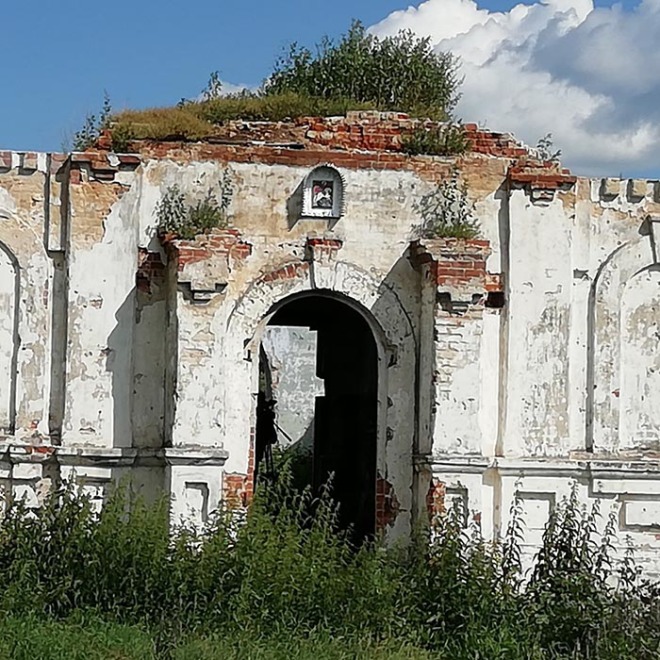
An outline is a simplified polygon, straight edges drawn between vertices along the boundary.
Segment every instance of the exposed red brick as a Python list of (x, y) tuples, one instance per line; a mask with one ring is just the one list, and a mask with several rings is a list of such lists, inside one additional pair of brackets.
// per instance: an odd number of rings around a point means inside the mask
[(203, 248), (192, 245), (178, 245), (176, 249), (177, 265), (179, 271), (183, 270), (184, 266), (187, 264), (194, 263), (208, 259), (212, 256), (212, 250)]
[(282, 280), (293, 279), (307, 274), (309, 264), (301, 262), (287, 264), (273, 271), (266, 273), (261, 279), (262, 282), (272, 282)]
[(391, 483), (384, 478), (378, 473), (376, 483), (376, 531), (383, 531), (385, 528), (394, 524), (400, 510), (400, 506), (395, 492)]
[(504, 273), (486, 273), (485, 287), (487, 292), (499, 292), (504, 291)]
[[(48, 445), (26, 445), (25, 447), (26, 453), (30, 454), (47, 455), (52, 455), (55, 451), (55, 447)], [(33, 427), (36, 428), (36, 425)]]
[(150, 252), (143, 248), (139, 248), (138, 253), (138, 261), (136, 273), (136, 286), (137, 290), (145, 293), (151, 293), (151, 289), (152, 283), (163, 283), (165, 276), (165, 267), (158, 253)]
[[(411, 243), (409, 259), (414, 267), (422, 270), (423, 277), (429, 282), (434, 282), (440, 293), (448, 293), (452, 299), (462, 300), (472, 305), (481, 304), (487, 299), (486, 293), (503, 291), (500, 275), (489, 274), (486, 269), (486, 259), (490, 252), (490, 242), (483, 239), (470, 239), (444, 238), (442, 239), (422, 239)], [(443, 303), (439, 302), (440, 306), (447, 311)], [(477, 299), (472, 298), (477, 293)]]
[(112, 136), (111, 131), (106, 129), (102, 131), (96, 143), (96, 147), (99, 149), (108, 150), (112, 150)]
[(173, 234), (166, 234), (161, 236), (161, 240), (171, 257), (177, 261), (177, 267), (180, 272), (185, 265), (205, 260), (216, 255), (222, 255), (235, 261), (242, 261), (252, 254), (252, 245), (241, 240), (239, 231), (232, 228), (225, 229), (215, 229), (207, 234), (201, 234), (191, 240), (179, 239)]
[(311, 237), (307, 239), (307, 244), (311, 247), (324, 247), (332, 249), (340, 249), (344, 243), (339, 239), (319, 238), (315, 238)]
[(120, 166), (124, 169), (135, 169), (141, 162), (141, 158), (136, 155), (132, 155), (119, 157), (111, 164), (107, 153), (103, 151), (94, 150), (91, 150), (80, 153), (73, 153), (68, 157), (71, 164), (71, 183), (80, 183), (80, 175), (74, 175), (74, 172), (79, 171), (82, 167), (88, 168), (92, 177), (98, 180), (111, 182), (115, 180), (116, 173), (120, 170)]
[(508, 177), (510, 184), (522, 186), (528, 186), (533, 189), (552, 190), (556, 190), (562, 187), (575, 185), (577, 177), (572, 175), (569, 170), (563, 168), (556, 162), (547, 162), (543, 163), (526, 159), (522, 159), (509, 168)]
[(125, 166), (136, 167), (141, 164), (141, 159), (138, 155), (128, 154), (118, 155), (119, 162)]
[(248, 468), (247, 473), (225, 473), (223, 480), (223, 499), (227, 507), (231, 509), (244, 508), (248, 506), (252, 500), (254, 494), (255, 460), (255, 452), (254, 448), (255, 438), (255, 434), (253, 430), (251, 437), (248, 459)]
[[(194, 153), (196, 159), (293, 165), (311, 167), (331, 160), (337, 167), (388, 169), (422, 169), (419, 162), (438, 162), (426, 156), (412, 157), (401, 153), (402, 137), (419, 126), (431, 129), (442, 124), (428, 120), (412, 119), (399, 113), (349, 112), (345, 118), (327, 118), (303, 117), (291, 122), (256, 122), (234, 121), (216, 129), (217, 133), (206, 142), (198, 143), (141, 141), (134, 144), (147, 157), (161, 158)], [(480, 129), (474, 124), (466, 124), (464, 128), (472, 153), (510, 159), (532, 161), (532, 155), (510, 135)]]
[(427, 493), (426, 500), (427, 511), (429, 516), (429, 520), (432, 521), (437, 516), (443, 514), (446, 510), (445, 504), (446, 490), (446, 486), (444, 482), (436, 479), (432, 479)]
[(227, 507), (230, 509), (242, 508), (248, 505), (250, 499), (247, 493), (251, 490), (250, 485), (250, 477), (246, 474), (234, 473), (224, 474), (223, 485), (223, 499)]

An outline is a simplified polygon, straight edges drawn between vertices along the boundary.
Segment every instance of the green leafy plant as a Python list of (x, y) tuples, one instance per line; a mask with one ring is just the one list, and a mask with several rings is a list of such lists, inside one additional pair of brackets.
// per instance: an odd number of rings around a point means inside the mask
[(109, 128), (112, 112), (111, 102), (106, 91), (104, 98), (102, 109), (98, 115), (92, 114), (88, 114), (81, 129), (74, 134), (72, 148), (76, 151), (83, 151), (94, 146), (101, 135), (102, 131)]
[(461, 124), (447, 124), (430, 127), (419, 126), (402, 138), (402, 151), (411, 155), (429, 155), (450, 156), (464, 154), (469, 148), (469, 141)]
[(387, 548), (373, 541), (356, 548), (343, 528), (329, 487), (314, 497), (309, 489), (290, 488), (291, 474), (282, 469), (280, 479), (258, 488), (248, 512), (219, 509), (201, 529), (184, 523), (171, 529), (167, 499), (148, 505), (123, 487), (109, 494), (100, 512), (71, 486), (54, 489), (38, 509), (29, 509), (23, 500), (5, 499), (0, 531), (0, 657), (79, 658), (349, 658), (393, 660), (397, 658), (467, 658), (511, 660), (657, 660), (660, 648), (660, 590), (657, 584), (641, 579), (630, 552), (620, 561), (614, 546), (615, 516), (600, 533), (600, 512), (580, 505), (575, 491), (555, 505), (538, 553), (528, 574), (523, 568), (523, 517), (519, 502), (514, 503), (512, 519), (502, 540), (485, 541), (471, 513), (459, 505), (436, 517), (432, 527), (419, 529), (408, 546)]
[[(458, 89), (462, 81), (458, 73), (458, 60), (450, 53), (436, 53), (429, 39), (420, 39), (409, 31), (402, 31), (393, 36), (381, 38), (368, 33), (362, 24), (355, 21), (345, 35), (335, 42), (326, 37), (312, 50), (294, 43), (276, 62), (272, 73), (257, 91), (245, 90), (232, 94), (223, 94), (219, 73), (213, 72), (199, 100), (181, 99), (175, 107), (122, 112), (112, 117), (113, 132), (121, 128), (133, 139), (174, 139), (197, 140), (213, 134), (215, 126), (231, 120), (264, 121), (279, 121), (306, 116), (338, 116), (353, 110), (402, 111), (417, 117), (448, 121), (460, 96)], [(419, 135), (411, 141), (410, 153), (460, 153), (464, 148), (460, 129), (452, 128), (436, 138)], [(96, 119), (93, 115), (80, 137), (81, 144), (90, 142), (96, 134)]]
[(554, 146), (552, 138), (552, 133), (547, 133), (546, 135), (539, 139), (535, 148), (540, 160), (547, 162), (548, 161), (558, 161), (561, 155), (561, 149), (554, 150)]
[(457, 60), (449, 53), (436, 53), (429, 38), (419, 38), (409, 31), (401, 31), (395, 36), (380, 38), (369, 33), (359, 21), (355, 21), (347, 33), (336, 43), (326, 37), (316, 47), (316, 53), (294, 43), (276, 63), (272, 74), (264, 83), (265, 94), (289, 92), (327, 99), (350, 99), (357, 102), (371, 102), (379, 109), (396, 110), (442, 119), (449, 117), (459, 97), (457, 89), (461, 81), (457, 74)]
[(199, 191), (194, 191), (186, 195), (177, 184), (169, 186), (156, 208), (159, 231), (163, 234), (171, 234), (183, 239), (192, 240), (199, 234), (205, 233), (214, 228), (225, 228), (228, 223), (228, 211), (233, 194), (233, 187), (229, 170), (225, 170), (218, 183), (217, 188), (210, 188), (200, 195)]
[(131, 143), (135, 138), (135, 134), (133, 129), (130, 124), (119, 124), (116, 126), (112, 125), (111, 130), (112, 150), (116, 153), (124, 153), (129, 151)]
[(421, 238), (438, 238), (451, 237), (471, 239), (480, 236), (480, 229), (478, 220), (474, 216), (474, 203), (470, 200), (466, 183), (460, 181), (458, 169), (454, 169), (450, 177), (444, 180), (432, 191), (422, 197), (416, 207), (422, 219), (422, 224), (418, 231)]
[(208, 100), (220, 98), (222, 95), (222, 84), (219, 73), (218, 71), (212, 71), (206, 86), (202, 93), (203, 100)]

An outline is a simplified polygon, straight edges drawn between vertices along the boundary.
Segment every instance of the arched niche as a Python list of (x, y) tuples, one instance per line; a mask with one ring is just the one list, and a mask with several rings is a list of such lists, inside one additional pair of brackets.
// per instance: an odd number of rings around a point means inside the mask
[(344, 179), (338, 170), (329, 164), (315, 167), (305, 178), (303, 186), (303, 194), (302, 213), (303, 217), (338, 219), (344, 214)]
[(660, 448), (660, 406), (657, 401), (660, 391), (660, 268), (652, 266), (635, 274), (625, 285), (621, 302), (621, 340), (619, 405), (620, 409), (620, 445), (625, 448), (651, 449), (656, 450)]
[(18, 343), (18, 321), (19, 279), (18, 262), (7, 246), (0, 242), (0, 432), (12, 433), (14, 429), (15, 415), (16, 381), (16, 366)]
[(660, 334), (660, 272), (651, 231), (623, 245), (613, 252), (602, 265), (593, 285), (590, 304), (588, 357), (589, 361), (587, 448), (597, 453), (614, 453), (624, 450), (642, 450), (660, 446), (660, 413), (654, 410), (652, 392), (657, 392), (660, 381), (656, 371), (659, 366)]

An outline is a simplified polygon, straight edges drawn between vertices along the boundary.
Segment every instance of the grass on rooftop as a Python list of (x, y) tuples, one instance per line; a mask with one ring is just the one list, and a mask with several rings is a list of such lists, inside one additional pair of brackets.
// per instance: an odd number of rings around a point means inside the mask
[[(112, 119), (113, 133), (123, 140), (143, 139), (160, 140), (170, 139), (197, 140), (211, 136), (217, 131), (217, 127), (231, 120), (260, 121), (283, 121), (308, 116), (316, 117), (341, 116), (352, 110), (396, 110), (396, 108), (380, 107), (372, 102), (360, 102), (349, 99), (327, 99), (308, 96), (293, 92), (285, 92), (277, 94), (241, 93), (198, 102), (186, 102), (174, 107), (156, 108), (141, 110), (128, 110), (115, 114)], [(411, 114), (436, 119), (444, 119), (444, 112), (439, 108), (420, 108)]]

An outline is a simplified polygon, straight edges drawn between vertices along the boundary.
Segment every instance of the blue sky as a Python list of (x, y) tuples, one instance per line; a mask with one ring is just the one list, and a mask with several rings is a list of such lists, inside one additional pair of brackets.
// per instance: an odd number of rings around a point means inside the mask
[[(337, 0), (221, 1), (157, 2), (153, 0), (116, 0), (107, 4), (37, 0), (31, 3), (8, 3), (0, 10), (4, 64), (0, 71), (0, 87), (4, 101), (0, 106), (0, 149), (60, 150), (66, 140), (82, 123), (86, 114), (99, 110), (106, 89), (115, 109), (173, 104), (180, 98), (198, 95), (212, 70), (219, 70), (223, 80), (238, 84), (257, 85), (268, 73), (275, 58), (291, 40), (313, 45), (324, 33), (335, 37), (345, 31), (353, 17), (372, 27), (388, 18), (385, 31), (404, 25), (393, 12), (406, 9), (411, 4), (400, 0)], [(453, 19), (442, 14), (451, 2), (463, 11), (472, 0), (428, 0), (437, 26)], [(496, 0), (481, 0), (479, 10), (507, 13), (515, 3)], [(419, 21), (412, 28), (423, 33), (427, 27), (412, 8), (407, 16)], [(464, 117), (469, 120), (491, 120), (486, 106), (483, 117)], [(636, 4), (628, 1), (620, 9), (626, 15)], [(568, 5), (592, 0), (553, 0)], [(515, 130), (516, 126), (493, 126), (494, 129)], [(596, 2), (596, 6), (607, 7), (612, 3)]]

